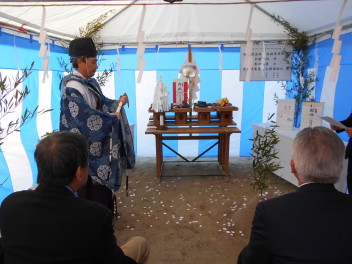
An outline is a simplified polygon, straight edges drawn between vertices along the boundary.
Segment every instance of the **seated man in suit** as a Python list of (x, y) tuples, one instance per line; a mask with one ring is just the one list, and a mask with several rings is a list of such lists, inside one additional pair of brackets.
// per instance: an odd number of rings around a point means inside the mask
[(8, 196), (3, 202), (0, 209), (1, 251), (0, 263), (11, 264), (35, 264), (42, 263), (83, 264), (93, 263), (112, 264), (146, 263), (149, 251), (148, 241), (141, 237), (135, 237), (119, 248), (116, 243), (113, 227), (113, 216), (111, 210), (95, 202), (75, 197), (78, 189), (86, 183), (88, 176), (88, 144), (84, 136), (69, 132), (59, 132), (46, 137), (39, 142), (34, 154), (38, 169), (38, 187), (34, 190), (16, 192)]
[(328, 128), (322, 127), (313, 128), (306, 128), (299, 132), (293, 142), (292, 150), (291, 171), (298, 180), (299, 188), (295, 192), (261, 202), (257, 206), (252, 225), (252, 231), (248, 245), (243, 249), (238, 258), (238, 264), (262, 264), (266, 263), (279, 264), (303, 263), (318, 264), (352, 264), (352, 252), (351, 248), (352, 238), (352, 197), (337, 191), (333, 185), (338, 181), (343, 166), (344, 150), (344, 144), (336, 134)]

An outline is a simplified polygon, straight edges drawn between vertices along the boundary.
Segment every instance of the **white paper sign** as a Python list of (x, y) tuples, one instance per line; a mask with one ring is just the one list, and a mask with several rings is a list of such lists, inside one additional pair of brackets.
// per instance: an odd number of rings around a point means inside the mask
[(324, 114), (323, 113), (324, 103), (306, 102), (305, 101), (302, 105), (301, 123), (300, 128), (301, 129), (308, 127), (322, 126), (321, 125), (322, 121), (320, 117)]
[(280, 129), (289, 130), (291, 130), (293, 126), (294, 115), (295, 105), (295, 100), (293, 99), (280, 99), (278, 100), (277, 111), (277, 116), (276, 123)]
[[(240, 81), (245, 81), (246, 79), (247, 72), (251, 71), (250, 76), (250, 80), (255, 81), (282, 81), (291, 80), (291, 57), (285, 58), (288, 53), (292, 54), (292, 46), (288, 46), (283, 44), (253, 44), (252, 53), (248, 55), (248, 49), (247, 45), (251, 45), (250, 42), (244, 45), (241, 45), (241, 60)], [(253, 56), (253, 60), (251, 68), (248, 68), (248, 57)]]

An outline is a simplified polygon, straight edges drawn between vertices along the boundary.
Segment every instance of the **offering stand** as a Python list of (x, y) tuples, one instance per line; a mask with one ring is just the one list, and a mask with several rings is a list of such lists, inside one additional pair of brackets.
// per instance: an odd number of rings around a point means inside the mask
[[(180, 157), (187, 162), (194, 162), (218, 144), (218, 154), (217, 161), (224, 176), (227, 181), (229, 180), (229, 153), (230, 137), (232, 133), (241, 133), (233, 119), (233, 112), (239, 109), (234, 106), (221, 106), (214, 104), (207, 104), (207, 107), (199, 107), (196, 103), (192, 108), (180, 108), (173, 105), (167, 113), (172, 113), (174, 114), (164, 115), (164, 123), (165, 129), (160, 128), (160, 113), (156, 113), (150, 107), (149, 112), (153, 114), (150, 118), (145, 134), (150, 134), (155, 136), (156, 144), (156, 177), (159, 181), (162, 175), (163, 163), (163, 151), (162, 147), (165, 146)], [(192, 160), (189, 160), (163, 142), (165, 140), (207, 140), (209, 139), (217, 139), (216, 143)], [(194, 116), (193, 111), (196, 113)]]

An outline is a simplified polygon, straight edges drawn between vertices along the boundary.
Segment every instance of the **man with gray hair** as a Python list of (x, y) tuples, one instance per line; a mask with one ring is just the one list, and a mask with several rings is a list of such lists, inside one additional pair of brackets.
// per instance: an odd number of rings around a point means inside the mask
[(338, 180), (343, 166), (344, 152), (345, 147), (340, 138), (328, 128), (322, 127), (306, 128), (299, 132), (293, 142), (292, 150), (291, 171), (297, 179), (299, 187), (296, 192), (260, 202), (257, 206), (252, 225), (252, 230), (249, 243), (242, 251), (238, 258), (238, 264), (262, 264), (267, 263), (278, 264), (301, 263), (322, 264), (343, 264), (352, 263), (352, 251), (350, 247), (352, 240), (352, 197), (340, 192), (335, 189), (334, 185)]

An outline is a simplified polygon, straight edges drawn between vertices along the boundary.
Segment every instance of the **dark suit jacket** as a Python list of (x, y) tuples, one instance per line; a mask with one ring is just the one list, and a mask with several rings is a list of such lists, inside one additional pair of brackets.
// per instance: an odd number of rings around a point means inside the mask
[[(352, 156), (352, 137), (350, 137), (349, 140), (348, 144), (346, 148), (346, 158), (351, 158)], [(341, 123), (348, 127), (352, 127), (352, 112), (349, 117), (345, 120), (341, 121)]]
[(332, 184), (314, 184), (302, 185), (297, 191), (286, 195), (258, 203), (253, 221), (252, 231), (249, 243), (240, 254), (238, 258), (238, 264), (291, 264), (295, 263), (314, 264), (352, 264), (352, 197), (337, 191)]
[(112, 214), (110, 210), (97, 203), (82, 199), (75, 198), (71, 191), (64, 187), (43, 188), (39, 186), (36, 190), (16, 192), (8, 196), (3, 202), (0, 209), (0, 228), (2, 236), (1, 241), (5, 264), (39, 264), (44, 263), (71, 264), (85, 264), (96, 263), (107, 264), (136, 263), (131, 259), (126, 257), (116, 243), (112, 222)]

